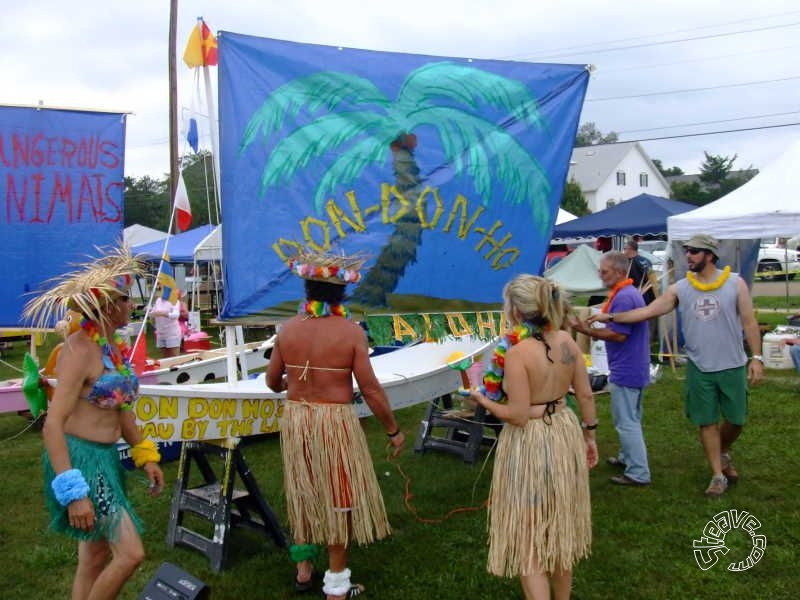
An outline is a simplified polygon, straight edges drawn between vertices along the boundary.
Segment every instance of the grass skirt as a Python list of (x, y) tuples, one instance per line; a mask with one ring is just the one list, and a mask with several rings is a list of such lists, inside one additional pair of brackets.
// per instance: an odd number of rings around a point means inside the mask
[(571, 410), (561, 410), (553, 415), (549, 425), (541, 419), (531, 419), (524, 428), (505, 425), (499, 438), (493, 474), (489, 515), (489, 550), (487, 570), (494, 575), (512, 577), (542, 572), (550, 573), (571, 569), (574, 563), (589, 554), (591, 543), (591, 513), (589, 483), (584, 439), (577, 418)]
[(70, 526), (67, 508), (57, 502), (51, 484), (55, 474), (45, 451), (43, 458), (44, 480), (44, 491), (46, 503), (51, 516), (50, 529), (82, 541), (118, 541), (118, 528), (124, 513), (127, 513), (138, 531), (142, 530), (141, 522), (128, 501), (126, 490), (126, 473), (120, 462), (116, 444), (106, 444), (93, 442), (67, 435), (66, 439), (72, 467), (80, 470), (90, 488), (89, 497), (94, 505), (96, 516), (96, 523), (94, 528), (89, 532)]
[(386, 537), (391, 531), (364, 433), (352, 405), (286, 401), (280, 427), (281, 447), (284, 470), (284, 483), (289, 521), (293, 534), (305, 543), (332, 545), (337, 544), (349, 545), (352, 540), (362, 545)]

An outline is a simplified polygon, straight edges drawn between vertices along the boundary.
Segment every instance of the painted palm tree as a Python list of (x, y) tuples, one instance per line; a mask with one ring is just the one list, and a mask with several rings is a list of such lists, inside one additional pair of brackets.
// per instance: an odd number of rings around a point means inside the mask
[[(303, 109), (313, 118), (278, 141), (267, 160), (261, 176), (261, 191), (287, 184), (312, 161), (333, 154), (314, 192), (314, 209), (320, 214), (330, 194), (356, 181), (366, 168), (386, 165), (391, 152), (396, 190), (413, 204), (421, 192), (423, 183), (414, 153), (418, 142), (413, 130), (430, 126), (438, 134), (446, 164), (456, 176), (469, 175), (484, 205), (492, 200), (493, 181), (499, 181), (504, 191), (503, 202), (530, 204), (533, 221), (543, 235), (551, 218), (547, 200), (551, 189), (545, 171), (509, 131), (532, 126), (543, 127), (535, 98), (523, 83), (472, 67), (444, 61), (425, 65), (410, 73), (393, 101), (369, 80), (347, 73), (324, 71), (290, 81), (271, 93), (250, 119), (240, 144), (240, 154), (261, 135), (266, 143)], [(415, 211), (409, 211), (399, 221), (368, 275), (354, 292), (354, 299), (369, 306), (386, 306), (388, 294), (395, 289), (407, 266), (415, 261), (422, 230)], [(486, 119), (481, 108), (487, 105), (509, 116), (501, 124)]]

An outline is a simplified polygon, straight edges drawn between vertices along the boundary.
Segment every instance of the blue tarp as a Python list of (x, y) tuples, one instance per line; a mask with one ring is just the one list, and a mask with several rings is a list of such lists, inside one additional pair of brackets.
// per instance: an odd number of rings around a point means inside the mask
[(647, 194), (640, 195), (609, 208), (554, 227), (552, 239), (563, 239), (604, 236), (662, 234), (667, 232), (667, 217), (695, 209), (695, 205)]
[[(167, 250), (171, 263), (193, 263), (195, 250), (199, 243), (213, 231), (215, 225), (207, 224), (172, 236), (169, 240)], [(132, 253), (145, 260), (155, 262), (161, 259), (164, 247), (165, 239), (132, 247)]]
[(301, 245), (317, 251), (365, 255), (363, 280), (348, 292), (360, 306), (428, 306), (442, 298), (497, 303), (504, 283), (520, 272), (536, 271), (543, 264), (563, 187), (588, 79), (587, 66), (425, 56), (293, 43), (225, 32), (219, 36), (219, 97), (222, 194), (225, 294), (222, 318), (234, 318), (256, 313), (303, 298), (303, 283), (285, 264)]

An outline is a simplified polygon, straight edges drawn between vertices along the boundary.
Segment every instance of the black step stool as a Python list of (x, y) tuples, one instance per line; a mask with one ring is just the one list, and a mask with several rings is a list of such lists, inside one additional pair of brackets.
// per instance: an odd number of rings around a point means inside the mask
[[(449, 412), (453, 407), (451, 396), (447, 394), (433, 400), (429, 405), (426, 416), (421, 422), (414, 448), (415, 453), (423, 453), (427, 450), (437, 450), (451, 453), (461, 457), (464, 462), (471, 465), (478, 461), (481, 445), (494, 445), (502, 424), (479, 405), (475, 410), (473, 416), (465, 417), (455, 416)], [(444, 428), (445, 432), (443, 437), (433, 435), (434, 428)]]
[[(260, 532), (272, 538), (276, 545), (283, 549), (288, 547), (287, 538), (276, 517), (264, 498), (254, 477), (241, 452), (238, 439), (229, 439), (216, 442), (184, 442), (182, 446), (166, 541), (169, 548), (179, 543), (194, 548), (205, 555), (209, 560), (213, 571), (218, 572), (223, 568), (230, 542), (231, 529), (237, 526), (246, 527)], [(184, 526), (183, 519), (187, 511), (213, 523), (213, 537), (209, 538)], [(192, 462), (197, 465), (204, 483), (195, 487), (188, 487)], [(222, 478), (218, 479), (209, 461), (209, 455), (221, 459), (223, 463)], [(237, 472), (245, 489), (238, 489), (234, 486)]]

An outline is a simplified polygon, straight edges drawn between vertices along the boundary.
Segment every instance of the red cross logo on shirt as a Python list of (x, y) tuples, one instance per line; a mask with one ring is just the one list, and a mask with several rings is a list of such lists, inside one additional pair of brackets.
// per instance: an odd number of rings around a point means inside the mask
[(705, 321), (714, 319), (719, 312), (719, 301), (717, 297), (712, 295), (705, 295), (694, 303), (694, 313), (699, 320)]

